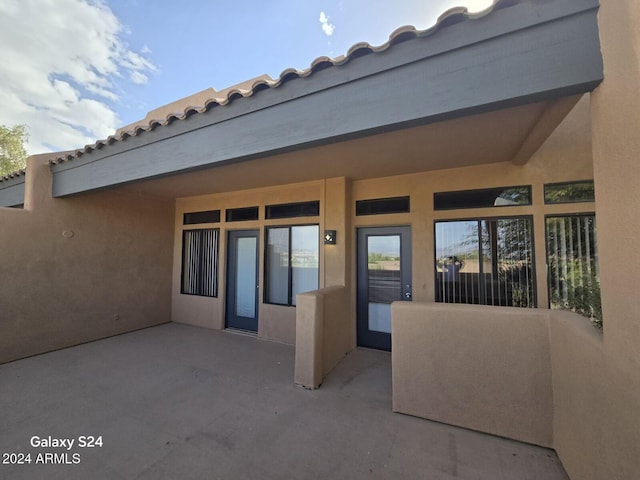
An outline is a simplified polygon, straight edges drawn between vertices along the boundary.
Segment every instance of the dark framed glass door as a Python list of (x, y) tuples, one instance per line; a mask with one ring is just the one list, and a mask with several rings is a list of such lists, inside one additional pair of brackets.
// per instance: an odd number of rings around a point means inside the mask
[(408, 225), (398, 227), (377, 227), (361, 228), (357, 230), (357, 337), (359, 346), (391, 351), (391, 303), (395, 301), (410, 301), (412, 297), (411, 262), (411, 230)]
[(226, 307), (226, 327), (248, 331), (257, 332), (258, 328), (258, 292), (259, 286), (258, 281), (259, 275), (259, 230), (245, 230), (243, 231), (230, 231), (228, 235), (227, 250), (227, 284)]

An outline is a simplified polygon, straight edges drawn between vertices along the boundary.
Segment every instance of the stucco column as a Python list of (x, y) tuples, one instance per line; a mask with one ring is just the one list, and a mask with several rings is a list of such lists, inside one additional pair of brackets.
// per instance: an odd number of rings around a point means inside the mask
[(622, 479), (635, 478), (640, 470), (640, 223), (638, 216), (640, 209), (640, 28), (640, 3), (636, 0), (602, 0), (598, 19), (605, 69), (604, 82), (591, 94), (594, 174), (596, 191), (597, 231), (604, 323), (604, 339), (608, 375), (603, 386), (608, 403), (606, 412), (593, 411), (594, 416), (605, 416), (604, 441), (607, 475), (608, 479)]
[(349, 258), (350, 233), (348, 201), (349, 195), (349, 182), (345, 177), (325, 179), (324, 210), (324, 229), (337, 230), (337, 243), (333, 245), (323, 245), (324, 251), (324, 286), (346, 286), (349, 278), (348, 271), (350, 264)]
[(28, 157), (26, 171), (24, 209), (41, 213), (44, 213), (40, 211), (51, 203), (52, 191), (52, 175), (49, 164), (48, 156), (42, 155)]

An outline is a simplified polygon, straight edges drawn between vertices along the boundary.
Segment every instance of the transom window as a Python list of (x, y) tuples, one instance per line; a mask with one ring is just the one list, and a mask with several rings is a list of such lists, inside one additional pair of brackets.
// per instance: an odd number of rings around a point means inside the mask
[(266, 228), (265, 271), (265, 302), (274, 304), (287, 305), (296, 305), (296, 294), (318, 289), (319, 283), (319, 225), (302, 225), (300, 226), (270, 227)]
[(356, 201), (356, 216), (375, 215), (405, 213), (410, 213), (410, 196), (404, 196), (402, 197), (396, 197), (360, 200)]
[(307, 202), (303, 202), (272, 205), (267, 205), (265, 208), (265, 219), (278, 219), (300, 217), (319, 216), (320, 202), (318, 201), (311, 201)]
[(544, 198), (545, 204), (558, 204), (567, 203), (590, 202), (595, 201), (595, 195), (594, 182), (591, 180), (584, 181), (548, 184), (544, 185)]
[(532, 220), (529, 216), (512, 218), (482, 218), (454, 221), (439, 221), (435, 223), (436, 247), (436, 301), (440, 302), (523, 307), (535, 307), (536, 297), (534, 276)]
[(531, 205), (531, 186), (517, 186), (515, 187), (503, 187), (447, 192), (434, 193), (434, 210), (440, 210), (461, 209), (512, 206), (523, 205)]
[(226, 222), (234, 222), (247, 221), (258, 220), (259, 216), (259, 210), (257, 206), (253, 207), (248, 207), (228, 209), (226, 211)]
[(183, 225), (190, 225), (208, 223), (220, 223), (220, 210), (208, 210), (210, 211), (205, 211), (184, 213), (183, 218)]

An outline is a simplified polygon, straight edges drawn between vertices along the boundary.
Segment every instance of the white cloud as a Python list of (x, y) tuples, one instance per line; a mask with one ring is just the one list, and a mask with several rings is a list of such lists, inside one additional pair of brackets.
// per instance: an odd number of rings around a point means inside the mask
[(146, 84), (148, 81), (148, 76), (144, 74), (137, 70), (132, 70), (130, 74), (130, 80), (135, 84), (139, 85)]
[(335, 28), (335, 25), (334, 25), (329, 22), (329, 17), (325, 14), (324, 10), (320, 12), (319, 20), (322, 29), (326, 36), (332, 36), (334, 32)]
[(102, 0), (1, 0), (0, 5), (0, 44), (2, 48), (2, 61), (0, 65), (0, 125), (24, 124), (28, 125), (29, 141), (27, 148), (30, 154), (48, 151), (52, 148), (62, 150), (78, 148), (112, 134), (120, 123), (117, 115), (109, 103), (118, 101), (122, 83), (128, 81), (141, 85), (148, 81), (148, 73), (157, 69), (144, 55), (150, 52), (147, 46), (139, 53), (130, 50), (122, 39), (126, 31), (118, 19)]

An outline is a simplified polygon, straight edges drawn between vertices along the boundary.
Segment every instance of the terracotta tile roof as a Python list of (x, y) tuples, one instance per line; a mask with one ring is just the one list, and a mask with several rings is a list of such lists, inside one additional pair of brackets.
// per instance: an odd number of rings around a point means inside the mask
[(204, 113), (216, 107), (227, 105), (237, 99), (249, 97), (263, 90), (278, 88), (290, 80), (298, 78), (306, 78), (323, 69), (342, 66), (354, 59), (368, 54), (384, 52), (397, 44), (410, 40), (429, 36), (441, 29), (464, 21), (473, 20), (484, 17), (496, 10), (520, 3), (526, 0), (495, 0), (491, 6), (481, 12), (470, 13), (466, 7), (454, 7), (441, 14), (434, 25), (424, 30), (419, 30), (412, 26), (402, 26), (391, 33), (387, 42), (376, 47), (364, 42), (355, 44), (343, 55), (333, 58), (322, 56), (315, 59), (308, 68), (301, 70), (290, 68), (284, 70), (276, 80), (266, 74), (219, 91), (211, 88), (151, 111), (143, 120), (118, 129), (115, 134), (105, 139), (53, 159), (49, 163), (55, 164), (73, 160), (85, 154), (131, 137), (140, 135), (179, 120), (183, 120), (195, 114)]
[(26, 174), (26, 169), (22, 169), (15, 172), (12, 172), (8, 174), (0, 176), (0, 182), (7, 181), (17, 177), (25, 176)]

